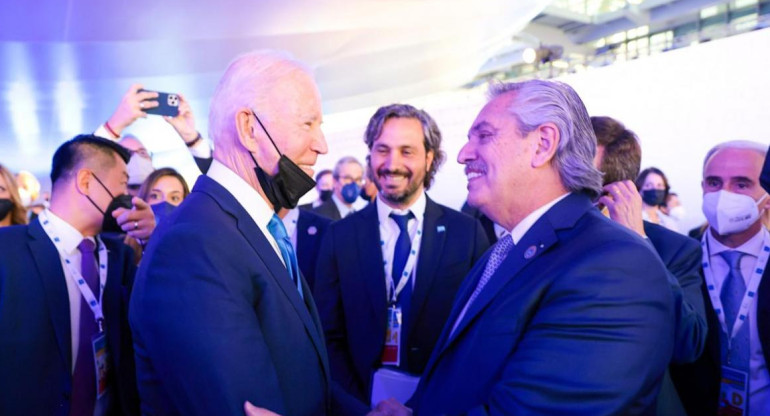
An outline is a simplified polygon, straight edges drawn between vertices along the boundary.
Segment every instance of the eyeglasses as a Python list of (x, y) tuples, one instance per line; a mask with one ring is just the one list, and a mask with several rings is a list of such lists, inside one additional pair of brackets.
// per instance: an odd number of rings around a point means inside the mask
[(136, 150), (126, 149), (129, 153), (132, 156), (136, 154), (147, 159), (152, 159), (152, 153), (148, 151), (147, 150), (147, 149), (143, 147)]

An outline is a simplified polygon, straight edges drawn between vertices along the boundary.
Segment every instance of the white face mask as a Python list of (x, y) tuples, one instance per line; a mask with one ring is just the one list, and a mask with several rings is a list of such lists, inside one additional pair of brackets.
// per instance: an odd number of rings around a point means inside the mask
[(19, 187), (18, 190), (21, 202), (21, 205), (26, 208), (27, 207), (31, 204), (32, 200), (30, 193), (24, 188)]
[(154, 170), (151, 160), (137, 154), (131, 155), (131, 157), (127, 166), (127, 171), (129, 176), (128, 183), (130, 185), (141, 185), (144, 181)]
[(757, 221), (760, 213), (757, 205), (763, 201), (767, 195), (763, 196), (760, 201), (756, 201), (751, 197), (747, 195), (733, 193), (722, 190), (716, 192), (704, 193), (702, 209), (711, 227), (720, 235), (728, 235), (738, 233), (744, 231)]
[(669, 210), (669, 216), (679, 221), (681, 221), (686, 215), (686, 211), (684, 206), (680, 205)]

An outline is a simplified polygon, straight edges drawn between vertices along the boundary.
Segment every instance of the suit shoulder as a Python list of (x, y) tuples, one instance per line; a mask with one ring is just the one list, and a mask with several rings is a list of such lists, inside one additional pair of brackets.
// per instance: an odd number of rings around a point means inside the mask
[(327, 226), (333, 222), (333, 221), (327, 217), (320, 215), (316, 213), (311, 210), (300, 209), (299, 213), (300, 217), (305, 217), (309, 223), (313, 223), (317, 225), (319, 224)]
[(0, 227), (0, 247), (2, 252), (18, 247), (20, 241), (30, 240), (29, 231), (29, 225), (12, 225), (14, 226)]
[(650, 240), (657, 249), (666, 249), (679, 252), (700, 252), (700, 245), (698, 241), (688, 236), (683, 235), (671, 230), (657, 224), (651, 223), (645, 221), (644, 226), (645, 232)]

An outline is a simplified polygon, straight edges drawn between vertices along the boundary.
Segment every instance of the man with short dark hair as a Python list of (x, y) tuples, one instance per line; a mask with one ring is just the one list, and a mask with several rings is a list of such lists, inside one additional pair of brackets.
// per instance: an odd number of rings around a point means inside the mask
[[(491, 98), (475, 119), (458, 157), (468, 177), (468, 203), (511, 232), (496, 243), (466, 277), (411, 403), (417, 415), (462, 414), (538, 414), (547, 415), (652, 414), (661, 379), (673, 352), (673, 308), (664, 265), (644, 240), (603, 216), (594, 208), (591, 200), (599, 195), (602, 179), (592, 162), (597, 144), (586, 109), (576, 92), (566, 84), (539, 80), (493, 85)], [(406, 414), (406, 409), (391, 401), (382, 401), (372, 413), (382, 415)]]
[(328, 169), (320, 170), (315, 176), (316, 186), (316, 191), (318, 195), (317, 199), (310, 203), (299, 205), (299, 208), (305, 210), (312, 210), (332, 198), (334, 188), (333, 171)]
[(379, 108), (370, 119), (364, 138), (370, 151), (368, 159), (374, 181), (379, 191), (376, 201), (360, 211), (332, 224), (327, 231), (318, 259), (315, 294), (325, 332), (332, 376), (341, 386), (364, 403), (369, 403), (374, 391), (375, 400), (383, 394), (388, 397), (398, 390), (413, 390), (441, 331), (461, 281), (489, 245), (480, 225), (474, 219), (432, 201), (426, 193), (445, 157), (441, 147), (441, 133), (429, 113), (409, 105), (395, 104)]
[(104, 231), (124, 231), (136, 238), (146, 239), (154, 226), (152, 211), (143, 200), (126, 195), (128, 153), (118, 144), (90, 135), (80, 135), (61, 145), (53, 156), (51, 176), (52, 188), (50, 206), (28, 225), (0, 229), (0, 372), (0, 415), (54, 414), (87, 415), (139, 414), (131, 334), (128, 329), (128, 300), (134, 276), (133, 256), (130, 248), (118, 240), (99, 234)]
[[(604, 195), (599, 201), (601, 206), (605, 207), (608, 215), (612, 220), (648, 239), (671, 274), (669, 280), (675, 303), (676, 325), (674, 354), (671, 361), (672, 365), (694, 362), (704, 350), (708, 328), (702, 295), (701, 258), (701, 247), (696, 241), (656, 224), (642, 220), (642, 202), (641, 197), (633, 181), (638, 176), (642, 152), (636, 135), (621, 123), (609, 117), (590, 117), (597, 139), (597, 155), (594, 159), (594, 164), (604, 175)], [(658, 399), (657, 414), (670, 416), (687, 415), (667, 371)]]
[(354, 204), (360, 196), (363, 185), (365, 181), (363, 167), (359, 161), (351, 156), (347, 156), (340, 159), (336, 164), (333, 171), (333, 191), (331, 197), (313, 209), (314, 212), (335, 221), (345, 217), (356, 211)]

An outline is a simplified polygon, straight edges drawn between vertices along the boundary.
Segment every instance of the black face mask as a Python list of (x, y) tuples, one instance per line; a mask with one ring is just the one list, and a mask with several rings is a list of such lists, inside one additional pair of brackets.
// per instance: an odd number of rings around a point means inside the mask
[(122, 194), (115, 197), (96, 175), (92, 173), (97, 182), (101, 185), (112, 199), (105, 212), (88, 196), (86, 195), (88, 199), (103, 215), (102, 232), (123, 233), (123, 231), (112, 214), (116, 209), (122, 207), (127, 209), (131, 209), (133, 205), (132, 202), (132, 198), (130, 195)]
[(662, 189), (650, 189), (642, 191), (642, 198), (643, 202), (649, 206), (658, 206), (663, 204), (665, 200), (666, 195), (666, 191)]
[(269, 139), (280, 156), (278, 164), (278, 173), (274, 176), (268, 175), (259, 165), (253, 155), (249, 153), (256, 166), (254, 169), (261, 188), (277, 213), (282, 208), (292, 209), (296, 207), (299, 199), (309, 191), (314, 188), (316, 184), (312, 177), (308, 175), (292, 161), (280, 152), (269, 133), (261, 122), (256, 114), (252, 111), (257, 121)]
[(2, 198), (1, 200), (0, 198), (0, 220), (4, 219), (11, 211), (13, 209), (14, 205), (12, 201), (10, 199), (6, 198)]
[(320, 200), (324, 202), (328, 201), (332, 197), (333, 193), (333, 190), (321, 190), (319, 194), (319, 196)]

